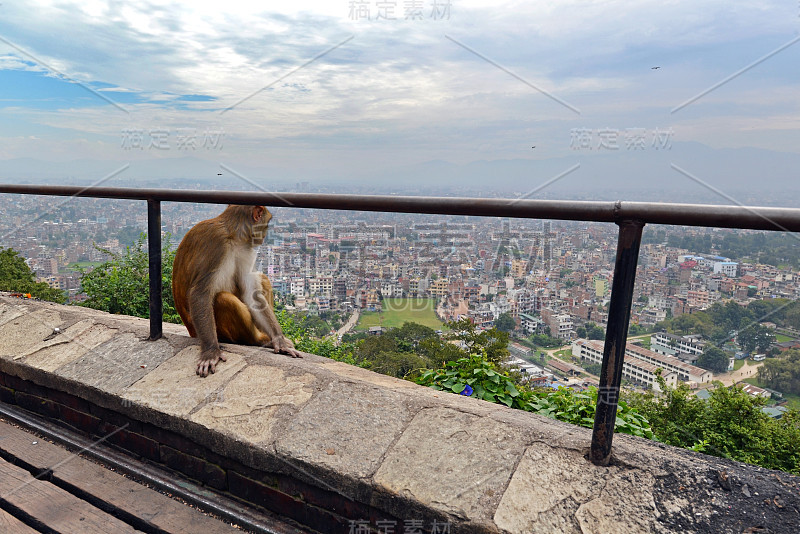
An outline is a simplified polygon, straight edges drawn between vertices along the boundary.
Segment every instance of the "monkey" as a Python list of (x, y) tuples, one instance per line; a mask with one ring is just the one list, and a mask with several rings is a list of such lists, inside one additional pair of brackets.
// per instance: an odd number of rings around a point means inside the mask
[(266, 236), (267, 226), (273, 215), (263, 206), (229, 205), (219, 216), (199, 222), (185, 235), (178, 248), (174, 259), (172, 288), (176, 308), (191, 337), (200, 338), (201, 353), (195, 372), (202, 377), (215, 372), (217, 363), (227, 361), (219, 346), (220, 342), (270, 347), (276, 352), (295, 357), (303, 356), (283, 333), (273, 309), (273, 289), (267, 276), (254, 270), (257, 250)]

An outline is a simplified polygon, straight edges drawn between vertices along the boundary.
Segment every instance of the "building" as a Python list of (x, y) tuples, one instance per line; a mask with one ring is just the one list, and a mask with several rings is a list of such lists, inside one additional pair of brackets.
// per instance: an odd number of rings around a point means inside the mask
[(698, 338), (691, 336), (686, 336), (682, 337), (664, 332), (660, 332), (651, 335), (651, 350), (660, 354), (677, 357), (683, 361), (690, 363), (696, 362), (698, 357), (703, 353), (706, 343)]
[(574, 325), (571, 316), (566, 313), (560, 313), (555, 311), (550, 308), (543, 308), (541, 312), (541, 317), (545, 324), (549, 327), (551, 336), (566, 339), (570, 339), (574, 332)]
[(768, 398), (772, 395), (770, 392), (762, 388), (753, 385), (748, 383), (738, 384), (736, 385), (741, 388), (742, 390), (752, 396), (757, 397), (761, 397)]
[(290, 281), (290, 293), (296, 297), (303, 297), (305, 294), (305, 279), (301, 277), (292, 277)]
[(689, 307), (698, 309), (702, 310), (706, 309), (710, 306), (711, 302), (710, 295), (708, 291), (700, 290), (689, 290), (687, 293), (687, 302)]
[(540, 318), (529, 314), (523, 313), (519, 315), (520, 323), (522, 329), (526, 335), (540, 334), (548, 331), (548, 328)]
[[(624, 378), (638, 385), (657, 391), (661, 391), (656, 378), (656, 370), (662, 369), (661, 375), (667, 385), (673, 386), (677, 384), (677, 374), (666, 370), (661, 367), (634, 357), (625, 357), (622, 374)], [(572, 355), (592, 363), (602, 364), (603, 354), (603, 346), (601, 342), (579, 339), (572, 343)]]
[(676, 357), (662, 354), (634, 345), (626, 345), (626, 355), (638, 358), (658, 366), (662, 367), (667, 371), (674, 372), (678, 375), (678, 380), (694, 382), (699, 384), (711, 382), (714, 376), (712, 372), (687, 363)]
[(333, 276), (319, 276), (321, 277), (309, 279), (308, 287), (310, 296), (314, 296), (319, 295), (329, 297), (333, 295)]
[(640, 317), (639, 324), (648, 326), (652, 326), (662, 321), (666, 320), (666, 310), (654, 307), (647, 307), (640, 312)]
[(715, 262), (713, 266), (713, 270), (714, 274), (721, 273), (731, 278), (734, 278), (738, 276), (739, 268), (739, 264), (736, 262), (724, 261), (726, 262)]
[(429, 294), (439, 297), (443, 297), (448, 295), (449, 291), (449, 282), (447, 278), (439, 278), (431, 282), (428, 288)]
[(607, 277), (597, 276), (593, 276), (593, 283), (595, 295), (598, 299), (603, 299), (608, 293), (609, 289), (609, 285)]

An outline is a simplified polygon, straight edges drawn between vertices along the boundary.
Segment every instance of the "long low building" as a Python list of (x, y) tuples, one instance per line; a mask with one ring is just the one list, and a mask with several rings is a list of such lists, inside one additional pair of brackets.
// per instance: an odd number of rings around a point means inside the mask
[[(678, 380), (694, 382), (698, 384), (708, 383), (712, 381), (713, 375), (711, 372), (693, 365), (686, 363), (675, 357), (667, 355), (659, 354), (655, 352), (633, 344), (626, 344), (626, 361), (634, 358), (661, 368), (666, 372), (671, 372), (676, 374)], [(599, 354), (600, 362), (602, 362), (603, 343), (585, 340), (577, 340), (590, 344), (592, 353)], [(573, 355), (579, 355), (573, 348)]]
[(678, 380), (695, 382), (699, 384), (710, 383), (713, 378), (713, 373), (709, 371), (683, 361), (676, 357), (657, 353), (651, 350), (632, 344), (626, 344), (626, 355), (638, 358), (642, 360), (660, 367), (667, 371), (675, 372), (678, 376)]
[[(656, 391), (661, 391), (656, 379), (656, 369), (662, 369), (662, 375), (667, 385), (673, 386), (677, 385), (678, 375), (674, 372), (627, 354), (626, 349), (626, 357), (624, 361), (622, 374), (624, 378), (638, 385), (648, 387)], [(573, 342), (572, 349), (573, 356), (579, 357), (583, 360), (587, 360), (593, 363), (602, 364), (603, 354), (603, 342), (580, 339)]]

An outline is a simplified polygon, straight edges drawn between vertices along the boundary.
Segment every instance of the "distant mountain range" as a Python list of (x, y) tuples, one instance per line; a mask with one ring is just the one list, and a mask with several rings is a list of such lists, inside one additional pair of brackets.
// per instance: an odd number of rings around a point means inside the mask
[[(323, 190), (345, 192), (380, 192), (444, 194), (471, 194), (475, 192), (531, 198), (661, 200), (691, 202), (734, 203), (796, 206), (800, 201), (800, 154), (752, 148), (716, 149), (697, 143), (675, 143), (670, 150), (657, 150), (651, 147), (639, 151), (621, 150), (602, 153), (586, 150), (577, 150), (564, 157), (545, 159), (514, 159), (483, 161), (459, 164), (442, 161), (429, 161), (395, 168), (346, 170), (333, 161), (326, 176), (313, 176), (301, 170), (245, 166), (230, 162), (230, 171), (221, 167), (219, 162), (195, 157), (155, 158), (136, 161), (104, 185), (177, 187), (179, 183), (189, 187), (237, 189), (252, 189), (255, 183), (273, 190)], [(126, 161), (75, 160), (66, 162), (51, 162), (31, 157), (0, 161), (0, 182), (15, 183), (88, 184), (97, 182), (125, 165)]]

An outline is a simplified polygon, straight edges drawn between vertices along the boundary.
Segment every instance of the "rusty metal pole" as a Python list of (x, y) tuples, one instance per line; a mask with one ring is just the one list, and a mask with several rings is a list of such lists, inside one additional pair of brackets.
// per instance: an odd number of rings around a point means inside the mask
[(620, 389), (625, 351), (639, 251), (644, 223), (640, 221), (626, 220), (617, 223), (619, 227), (619, 235), (604, 349), (596, 411), (589, 459), (596, 465), (605, 466), (609, 464)]
[(148, 236), (149, 270), (149, 296), (150, 340), (156, 340), (162, 337), (162, 321), (163, 317), (162, 298), (162, 267), (161, 238), (161, 210), (160, 201), (147, 199), (148, 211)]

